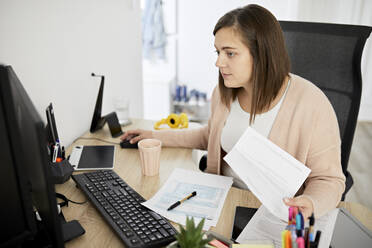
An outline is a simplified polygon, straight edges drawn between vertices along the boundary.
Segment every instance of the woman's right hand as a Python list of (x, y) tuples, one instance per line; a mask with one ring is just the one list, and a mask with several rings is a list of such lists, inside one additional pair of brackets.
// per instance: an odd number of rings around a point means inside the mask
[(139, 141), (143, 139), (152, 138), (153, 138), (152, 133), (153, 132), (149, 130), (137, 129), (135, 130), (129, 130), (124, 133), (125, 134), (120, 137), (121, 140), (125, 140), (129, 139), (131, 144), (137, 143)]

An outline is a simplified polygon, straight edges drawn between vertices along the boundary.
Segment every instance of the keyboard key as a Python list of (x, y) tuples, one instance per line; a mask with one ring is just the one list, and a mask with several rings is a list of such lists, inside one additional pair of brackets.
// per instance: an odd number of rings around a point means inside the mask
[(158, 232), (155, 232), (154, 235), (155, 235), (157, 239), (160, 239), (164, 237)]
[(166, 224), (162, 226), (167, 229), (171, 229), (172, 228), (169, 224)]
[(159, 230), (161, 234), (165, 237), (169, 236), (169, 233), (164, 230), (166, 229), (160, 228)]
[(134, 244), (140, 243), (139, 242), (139, 240), (137, 239), (131, 239), (131, 243)]
[(126, 231), (128, 232), (125, 232), (125, 236), (127, 237), (131, 237), (134, 236), (134, 233), (130, 231)]
[(152, 211), (150, 211), (150, 214), (157, 220), (161, 220), (162, 219), (161, 216), (156, 213)]

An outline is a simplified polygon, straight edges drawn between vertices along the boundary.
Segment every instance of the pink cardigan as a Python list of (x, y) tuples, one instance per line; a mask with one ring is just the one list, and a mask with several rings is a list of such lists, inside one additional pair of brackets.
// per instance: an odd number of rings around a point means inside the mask
[[(334, 111), (329, 101), (322, 91), (310, 82), (296, 75), (291, 74), (291, 83), (269, 134), (269, 139), (311, 169), (310, 174), (296, 195), (304, 195), (311, 199), (313, 203), (315, 216), (321, 216), (338, 205), (345, 187), (345, 177), (342, 171), (341, 162), (341, 143), (337, 119)], [(208, 150), (207, 168), (205, 172), (220, 174), (221, 158), (221, 147), (220, 143), (222, 130), (230, 110), (221, 102), (218, 86), (213, 91), (211, 102), (211, 114), (208, 124), (198, 129), (178, 131), (169, 130), (165, 131), (153, 131), (153, 137), (161, 140), (164, 146), (173, 146)]]

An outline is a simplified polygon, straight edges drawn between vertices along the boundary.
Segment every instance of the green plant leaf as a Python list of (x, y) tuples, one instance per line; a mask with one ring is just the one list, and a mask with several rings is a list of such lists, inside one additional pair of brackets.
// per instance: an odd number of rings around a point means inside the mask
[(195, 232), (201, 233), (202, 232), (202, 228), (204, 225), (205, 220), (203, 217), (202, 222), (201, 220), (197, 227), (197, 231)]
[(204, 239), (204, 233), (202, 230), (204, 224), (206, 219), (202, 219), (196, 227), (195, 222), (195, 221), (193, 217), (189, 218), (188, 216), (186, 219), (186, 223), (185, 228), (181, 225), (179, 225), (180, 229), (180, 231), (176, 236), (177, 241), (179, 246), (182, 248), (200, 248), (205, 247), (205, 245), (211, 240), (209, 239)]

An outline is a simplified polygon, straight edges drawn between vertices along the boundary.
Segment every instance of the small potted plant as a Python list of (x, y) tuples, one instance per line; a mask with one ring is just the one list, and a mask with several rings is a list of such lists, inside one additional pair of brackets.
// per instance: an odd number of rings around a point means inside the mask
[(186, 225), (185, 229), (182, 225), (179, 225), (180, 229), (180, 231), (176, 236), (176, 240), (167, 247), (171, 248), (203, 248), (207, 245), (210, 240), (211, 239), (206, 238), (202, 229), (205, 220), (204, 217), (196, 227), (195, 225), (194, 218), (188, 218), (187, 216), (186, 221)]

